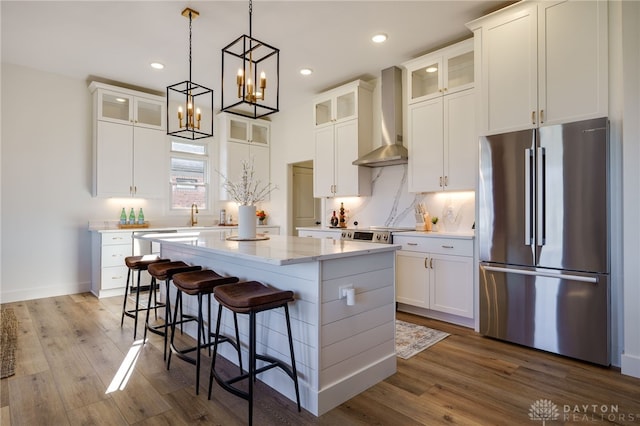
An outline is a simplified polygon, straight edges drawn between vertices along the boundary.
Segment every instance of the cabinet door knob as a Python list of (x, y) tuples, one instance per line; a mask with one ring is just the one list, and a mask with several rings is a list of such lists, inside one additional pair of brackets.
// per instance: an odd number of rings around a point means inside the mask
[(424, 265), (425, 269), (428, 269), (427, 260), (428, 262), (429, 258), (425, 258), (424, 261)]
[(430, 268), (433, 269), (433, 258), (431, 258), (430, 261)]
[(443, 245), (440, 247), (448, 249), (452, 249), (455, 247), (451, 245)]
[(541, 109), (539, 114), (540, 120), (541, 125), (543, 122), (544, 124), (544, 111), (545, 110)]
[(444, 185), (445, 187), (448, 186), (448, 176), (445, 176), (444, 179)]
[(441, 175), (439, 178), (439, 186), (442, 187), (443, 187), (443, 179)]
[(408, 242), (407, 245), (412, 246), (416, 246), (419, 244), (417, 243)]
[(533, 125), (537, 124), (536, 123), (535, 120), (535, 111), (532, 111), (531, 116), (531, 120)]

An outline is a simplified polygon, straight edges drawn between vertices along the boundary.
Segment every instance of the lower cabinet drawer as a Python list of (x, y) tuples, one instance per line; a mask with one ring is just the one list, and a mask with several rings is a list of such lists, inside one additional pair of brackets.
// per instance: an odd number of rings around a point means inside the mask
[(132, 243), (132, 232), (122, 232), (106, 233), (102, 234), (102, 238), (101, 242), (103, 246), (106, 245), (117, 245), (128, 244), (130, 247)]
[(101, 280), (101, 289), (106, 290), (106, 289), (121, 288), (125, 287), (127, 278), (128, 268), (123, 264), (122, 266), (106, 267), (102, 267)]
[(125, 266), (125, 258), (132, 254), (130, 245), (108, 245), (102, 247), (101, 260), (103, 268), (110, 267)]
[(401, 244), (404, 251), (410, 251), (428, 253), (448, 254), (462, 256), (473, 256), (473, 240), (467, 239), (428, 237), (394, 236), (393, 241), (396, 244)]

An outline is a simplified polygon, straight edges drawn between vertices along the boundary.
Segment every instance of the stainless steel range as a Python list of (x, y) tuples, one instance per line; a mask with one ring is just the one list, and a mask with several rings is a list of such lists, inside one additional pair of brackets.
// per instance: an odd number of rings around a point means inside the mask
[(391, 244), (393, 239), (393, 233), (398, 232), (404, 232), (414, 230), (413, 228), (389, 227), (372, 226), (368, 229), (346, 229), (342, 231), (342, 239), (347, 240), (361, 241), (386, 244)]

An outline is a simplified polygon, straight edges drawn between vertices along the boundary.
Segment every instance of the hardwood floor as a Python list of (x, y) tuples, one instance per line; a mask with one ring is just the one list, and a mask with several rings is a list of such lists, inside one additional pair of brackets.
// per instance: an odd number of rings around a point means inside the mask
[[(295, 404), (258, 382), (253, 423), (259, 425), (422, 425), (447, 424), (481, 425), (546, 424), (590, 424), (640, 424), (640, 380), (622, 375), (615, 369), (607, 369), (481, 337), (471, 330), (399, 312), (397, 318), (449, 332), (451, 336), (408, 360), (398, 359), (398, 373), (318, 418), (305, 411), (298, 413)], [(195, 396), (195, 367), (179, 360), (172, 361), (172, 369), (167, 371), (162, 359), (162, 338), (152, 334), (146, 346), (133, 344), (132, 320), (125, 318), (125, 327), (120, 328), (121, 298), (97, 299), (88, 293), (1, 305), (13, 308), (19, 321), (16, 375), (0, 381), (0, 426), (13, 425), (241, 425), (247, 422), (246, 402), (216, 387), (211, 401), (206, 400), (209, 358), (204, 356), (200, 396)], [(120, 380), (113, 380), (125, 359), (136, 361), (125, 388), (119, 389)], [(529, 418), (531, 408), (538, 400), (549, 400), (558, 411), (543, 410), (535, 422)]]

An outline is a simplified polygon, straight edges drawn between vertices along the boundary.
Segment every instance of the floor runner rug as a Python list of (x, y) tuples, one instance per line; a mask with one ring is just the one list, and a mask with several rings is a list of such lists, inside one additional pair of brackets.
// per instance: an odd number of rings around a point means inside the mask
[(449, 334), (441, 331), (436, 330), (423, 326), (406, 322), (400, 320), (396, 320), (396, 352), (397, 356), (403, 359), (407, 359), (422, 351), (449, 336)]

